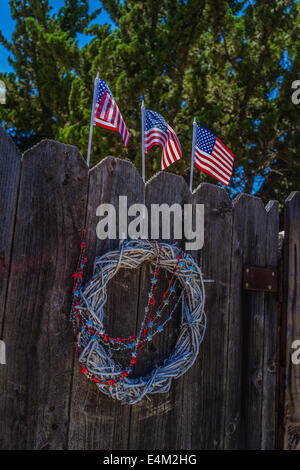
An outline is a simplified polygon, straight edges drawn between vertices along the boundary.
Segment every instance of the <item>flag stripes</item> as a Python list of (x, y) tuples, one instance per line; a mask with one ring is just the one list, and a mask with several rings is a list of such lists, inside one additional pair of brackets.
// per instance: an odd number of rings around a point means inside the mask
[(182, 153), (179, 140), (174, 130), (166, 122), (163, 117), (154, 111), (146, 110), (145, 117), (145, 128), (144, 132), (145, 140), (145, 152), (147, 153), (152, 146), (159, 145), (162, 149), (161, 171), (165, 169), (172, 164), (182, 158)]
[(194, 151), (195, 151), (195, 165), (199, 170), (203, 171), (217, 179), (225, 185), (228, 185), (232, 174), (234, 158), (232, 153), (223, 143), (220, 139), (215, 136), (209, 131), (198, 125), (197, 132), (196, 143)]

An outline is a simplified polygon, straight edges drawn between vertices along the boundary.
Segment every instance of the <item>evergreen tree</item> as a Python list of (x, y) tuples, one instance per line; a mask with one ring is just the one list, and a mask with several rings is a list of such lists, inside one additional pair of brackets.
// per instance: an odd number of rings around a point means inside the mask
[[(15, 140), (22, 150), (27, 148), (44, 138), (56, 138), (59, 134), (59, 130), (67, 124), (69, 115), (69, 97), (75, 73), (80, 66), (80, 52), (74, 37), (78, 26), (78, 31), (82, 31), (82, 24), (86, 24), (91, 18), (86, 10), (77, 9), (78, 19), (77, 24), (72, 25), (72, 31), (65, 30), (65, 24), (61, 25), (61, 11), (57, 18), (52, 15), (48, 0), (10, 0), (12, 18), (17, 22), (10, 44), (1, 34), (0, 41), (6, 46), (10, 53), (9, 61), (15, 72), (1, 75), (6, 84), (7, 90), (7, 104), (0, 109), (0, 117), (12, 134)], [(64, 18), (71, 20), (70, 8), (74, 2), (67, 2), (65, 9), (67, 16)]]
[(97, 9), (91, 14), (89, 14), (89, 5), (88, 0), (65, 0), (65, 6), (61, 8), (58, 14), (58, 21), (62, 31), (66, 31), (71, 37), (75, 38), (77, 33), (83, 33), (85, 28), (89, 25), (91, 21), (95, 19), (101, 11), (101, 8)]

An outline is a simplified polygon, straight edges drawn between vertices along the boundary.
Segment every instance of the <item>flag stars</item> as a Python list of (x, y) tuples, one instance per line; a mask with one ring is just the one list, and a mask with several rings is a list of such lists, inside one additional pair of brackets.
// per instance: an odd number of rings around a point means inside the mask
[(164, 132), (168, 131), (167, 130), (167, 124), (163, 117), (159, 114), (156, 112), (151, 110), (147, 110), (145, 114), (145, 132), (146, 132), (153, 128), (158, 128)]
[(201, 150), (205, 152), (210, 154), (212, 151), (216, 140), (216, 136), (209, 131), (204, 128), (200, 126), (198, 126), (197, 133), (196, 146)]
[(99, 82), (98, 89), (97, 103), (100, 103), (102, 97), (105, 92), (106, 92), (111, 96), (112, 96), (111, 92), (108, 86), (104, 80), (100, 80)]

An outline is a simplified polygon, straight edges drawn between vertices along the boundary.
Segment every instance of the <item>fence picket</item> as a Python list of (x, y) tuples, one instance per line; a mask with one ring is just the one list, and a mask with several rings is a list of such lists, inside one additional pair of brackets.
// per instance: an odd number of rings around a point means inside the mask
[[(278, 344), (276, 340), (279, 318), (278, 294), (266, 293), (264, 301), (264, 355), (263, 378), (263, 393), (262, 416), (262, 437), (261, 448), (267, 450), (271, 450), (275, 448), (276, 436), (276, 419), (277, 401), (278, 397), (276, 391), (278, 368)], [(278, 201), (270, 201), (266, 207), (267, 217), (266, 261), (266, 266), (276, 269), (278, 264), (278, 246), (279, 220)]]
[[(207, 329), (205, 338), (200, 348), (199, 359), (190, 372), (190, 378), (186, 375), (185, 382), (186, 389), (190, 391), (190, 382), (194, 385), (190, 392), (190, 414), (193, 425), (191, 448), (206, 449), (222, 449), (224, 444), (225, 410), (226, 401), (225, 399), (227, 368), (228, 332), (229, 312), (229, 299), (231, 248), (232, 230), (232, 204), (227, 194), (222, 188), (204, 182), (193, 194), (195, 203), (204, 204), (205, 210), (204, 248), (196, 254), (199, 265), (202, 267), (205, 279), (213, 280), (215, 282), (206, 284), (206, 299)], [(202, 423), (200, 427), (196, 425)]]
[[(170, 392), (166, 394), (150, 395), (151, 400), (144, 400), (132, 407), (129, 445), (129, 449), (182, 449), (190, 447), (190, 428), (191, 424), (183, 408), (183, 377), (173, 381)], [(146, 185), (146, 205), (149, 211), (152, 204), (160, 204), (165, 203), (171, 206), (176, 203), (181, 206), (186, 203), (192, 203), (191, 194), (183, 178), (167, 172), (161, 172), (154, 176)], [(163, 332), (154, 338), (152, 344), (146, 347), (141, 358), (141, 364), (137, 372), (142, 373), (150, 370), (172, 351), (177, 337), (178, 318), (173, 318)], [(144, 267), (142, 271), (139, 314), (138, 319), (138, 326), (141, 322), (144, 314), (143, 308), (146, 304), (147, 295), (150, 285), (150, 270)], [(168, 281), (162, 277), (158, 290), (157, 299), (161, 297), (167, 286)], [(171, 216), (171, 234), (169, 242), (174, 242), (173, 231), (173, 220)]]
[[(69, 428), (69, 436), (68, 449), (127, 449), (130, 415), (130, 406), (111, 399), (98, 391), (95, 385), (87, 380), (80, 372), (79, 365), (75, 364), (72, 388), (71, 412)], [(95, 256), (99, 255), (104, 251), (115, 249), (119, 246), (119, 240), (98, 240), (96, 234), (96, 226), (99, 220), (96, 214), (97, 207), (103, 203), (110, 203), (117, 207), (119, 202), (119, 195), (128, 197), (128, 205), (144, 202), (144, 185), (137, 171), (131, 163), (111, 157), (107, 157), (96, 166), (90, 170), (88, 206), (86, 226), (87, 230), (87, 237), (88, 275), (92, 274), (92, 268)], [(108, 295), (108, 301), (105, 308), (106, 320), (105, 324), (107, 331), (117, 336), (134, 334), (136, 320), (140, 271), (121, 270), (109, 284)]]
[(284, 410), (283, 431), (283, 445), (285, 449), (300, 449), (300, 376), (299, 371), (300, 365), (292, 363), (292, 355), (295, 350), (291, 348), (293, 342), (300, 339), (300, 230), (300, 191), (295, 191), (290, 194), (285, 203), (285, 228), (284, 251), (284, 308), (283, 323), (284, 321), (282, 344), (285, 350), (284, 376), (282, 382), (283, 392), (284, 396), (282, 405)]
[(4, 130), (0, 126), (0, 215), (1, 213), (0, 222), (0, 339), (2, 333), (4, 317), (3, 319), (6, 297), (7, 285), (9, 273), (11, 249), (12, 245), (16, 210), (21, 164), (21, 155), (19, 151), (12, 140)]
[(256, 266), (265, 266), (266, 260), (266, 239), (267, 231), (266, 212), (261, 199), (244, 194), (240, 194), (233, 202), (233, 230), (231, 276), (231, 295), (228, 360), (227, 391), (226, 448), (242, 448), (259, 449), (261, 445), (261, 428), (263, 385), (264, 318), (264, 292), (243, 291), (243, 268), (245, 264)]
[(68, 412), (72, 365), (72, 335), (68, 317), (71, 299), (72, 277), (86, 209), (87, 168), (77, 148), (46, 140), (25, 153), (23, 157), (11, 268), (7, 297), (3, 337), (6, 343), (7, 355), (7, 363), (0, 393), (0, 403), (2, 449), (60, 449), (66, 447)]

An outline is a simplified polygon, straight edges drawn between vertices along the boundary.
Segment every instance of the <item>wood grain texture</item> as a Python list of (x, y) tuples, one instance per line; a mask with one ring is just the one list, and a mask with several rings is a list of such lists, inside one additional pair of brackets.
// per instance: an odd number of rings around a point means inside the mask
[(205, 278), (215, 282), (205, 284), (206, 298), (207, 329), (205, 338), (200, 348), (199, 359), (193, 368), (184, 379), (187, 397), (186, 401), (192, 425), (191, 444), (191, 449), (224, 449), (227, 364), (230, 280), (231, 245), (232, 235), (232, 203), (225, 190), (215, 185), (204, 183), (194, 192), (194, 202), (198, 204), (204, 204), (205, 210), (204, 248), (196, 254), (197, 261), (202, 268)]
[[(150, 395), (150, 400), (144, 399), (132, 407), (131, 414), (129, 444), (129, 449), (190, 449), (191, 422), (183, 407), (186, 391), (183, 387), (183, 377), (173, 381), (169, 394)], [(146, 185), (146, 205), (150, 214), (151, 205), (165, 203), (170, 206), (176, 203), (180, 205), (192, 203), (192, 196), (183, 178), (167, 172), (161, 172), (154, 176)], [(178, 312), (161, 334), (157, 334), (152, 343), (146, 346), (141, 356), (141, 365), (136, 369), (138, 373), (147, 373), (171, 353), (177, 340), (179, 324), (179, 317)], [(150, 286), (150, 272), (145, 266), (142, 271), (138, 322), (139, 326), (144, 315), (144, 308), (147, 302), (147, 296)], [(162, 272), (157, 298), (160, 299), (167, 286), (169, 276), (164, 277)], [(173, 231), (173, 219), (171, 216), (171, 228), (170, 239), (162, 241), (174, 242)], [(180, 243), (184, 245), (184, 238)], [(162, 240), (160, 235), (158, 240)]]
[[(265, 318), (264, 319), (264, 355), (263, 378), (263, 393), (262, 416), (262, 434), (261, 449), (266, 450), (270, 450), (275, 449), (276, 443), (276, 437), (277, 419), (276, 415), (278, 394), (276, 393), (277, 381), (279, 371), (278, 356), (278, 351), (279, 345), (277, 339), (277, 332), (279, 324), (279, 311), (278, 294), (266, 293), (264, 301)], [(271, 201), (266, 205), (267, 219), (266, 258), (266, 266), (270, 268), (277, 268), (278, 264), (278, 246), (279, 224), (279, 205), (277, 201)]]
[(283, 377), (284, 397), (283, 405), (284, 409), (284, 439), (283, 443), (284, 449), (295, 449), (300, 450), (300, 365), (292, 363), (292, 354), (295, 350), (292, 349), (292, 343), (296, 340), (300, 339), (300, 235), (300, 191), (289, 194), (285, 204), (285, 229), (284, 252), (284, 311), (285, 327), (282, 329), (285, 334), (285, 373)]
[[(130, 417), (130, 407), (110, 398), (99, 392), (95, 385), (80, 373), (78, 364), (75, 364), (72, 391), (71, 414), (69, 428), (69, 449), (126, 449), (128, 444), (128, 437)], [(128, 196), (128, 206), (134, 203), (144, 203), (144, 185), (137, 171), (132, 164), (126, 161), (111, 157), (107, 157), (90, 171), (89, 182), (89, 192), (87, 218), (88, 274), (91, 275), (94, 257), (119, 246), (119, 240), (98, 240), (96, 233), (96, 227), (100, 218), (96, 216), (96, 208), (103, 203), (111, 203), (117, 210), (119, 202), (119, 196)], [(108, 295), (108, 301), (105, 308), (105, 326), (108, 332), (114, 335), (126, 335), (135, 333), (138, 306), (140, 271), (121, 270), (109, 284)]]
[(279, 233), (278, 248), (278, 272), (280, 276), (279, 279), (279, 294), (280, 302), (278, 305), (278, 328), (277, 333), (278, 351), (278, 355), (277, 359), (278, 363), (278, 372), (276, 388), (277, 401), (276, 420), (276, 449), (283, 449), (284, 437), (284, 402), (285, 392), (284, 388), (285, 376), (286, 350), (286, 320), (284, 296), (284, 258), (285, 236), (284, 230)]
[(7, 347), (7, 364), (4, 369), (0, 393), (0, 448), (5, 449), (59, 449), (66, 448), (68, 415), (71, 382), (73, 341), (71, 325), (68, 320), (71, 302), (72, 276), (76, 264), (85, 215), (88, 177), (86, 164), (76, 148), (46, 140), (25, 153), (23, 157), (11, 268), (7, 298), (3, 336)]
[(242, 285), (243, 277), (243, 266), (247, 264), (255, 266), (265, 266), (266, 258), (267, 216), (261, 199), (244, 194), (240, 194), (233, 202), (233, 220), (230, 311), (227, 382), (227, 401), (226, 436), (225, 447), (234, 449), (238, 448), (259, 449), (261, 445), (262, 431), (263, 372), (264, 366), (264, 292), (257, 292), (243, 291)]
[(5, 305), (10, 264), (11, 249), (12, 245), (15, 219), (19, 182), (21, 163), (21, 155), (14, 143), (2, 127), (0, 127), (0, 337), (1, 339), (4, 317), (3, 319)]

